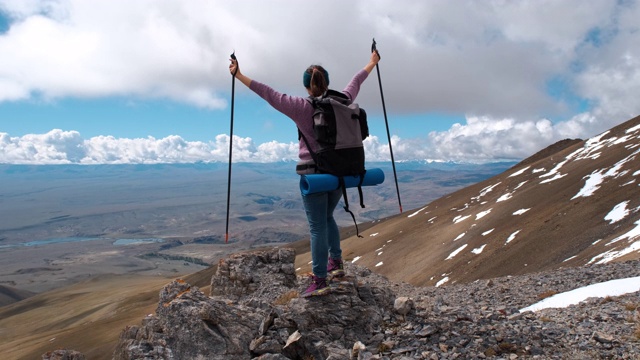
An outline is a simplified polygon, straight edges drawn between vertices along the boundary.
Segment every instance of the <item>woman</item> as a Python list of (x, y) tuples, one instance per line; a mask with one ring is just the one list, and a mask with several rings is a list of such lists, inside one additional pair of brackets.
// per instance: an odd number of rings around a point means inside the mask
[[(310, 238), (313, 276), (311, 284), (301, 296), (306, 297), (329, 294), (330, 289), (327, 284), (327, 274), (337, 277), (345, 276), (340, 245), (340, 237), (338, 227), (333, 216), (334, 209), (337, 205), (342, 194), (340, 188), (333, 191), (302, 195), (304, 205), (310, 229)], [(317, 147), (313, 132), (313, 107), (306, 97), (290, 96), (279, 92), (266, 85), (252, 79), (242, 74), (236, 60), (232, 59), (229, 67), (230, 73), (265, 100), (274, 108), (293, 120), (312, 148)], [(303, 84), (307, 91), (308, 95), (315, 97), (320, 96), (328, 90), (329, 80), (329, 73), (319, 65), (312, 65), (303, 73)], [(354, 75), (342, 92), (352, 101), (356, 100), (361, 85), (376, 65), (380, 59), (376, 50), (364, 68)], [(303, 139), (299, 139), (299, 160), (296, 170), (298, 174), (307, 174), (316, 172), (312, 156)]]

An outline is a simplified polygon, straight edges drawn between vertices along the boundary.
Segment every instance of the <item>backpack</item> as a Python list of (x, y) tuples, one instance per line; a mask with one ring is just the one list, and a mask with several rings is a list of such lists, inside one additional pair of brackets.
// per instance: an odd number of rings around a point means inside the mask
[(361, 186), (366, 172), (363, 140), (369, 136), (369, 132), (365, 110), (360, 108), (358, 104), (352, 102), (344, 93), (333, 90), (327, 90), (321, 97), (310, 97), (306, 99), (314, 106), (313, 122), (314, 138), (318, 145), (317, 149), (313, 150), (305, 136), (298, 128), (299, 138), (303, 139), (316, 165), (316, 172), (334, 175), (339, 178), (339, 185), (342, 189), (345, 206), (344, 210), (350, 214), (356, 227), (357, 236), (360, 237), (354, 214), (349, 209), (344, 176), (358, 176), (360, 180), (357, 187), (360, 199), (360, 207), (365, 208)]

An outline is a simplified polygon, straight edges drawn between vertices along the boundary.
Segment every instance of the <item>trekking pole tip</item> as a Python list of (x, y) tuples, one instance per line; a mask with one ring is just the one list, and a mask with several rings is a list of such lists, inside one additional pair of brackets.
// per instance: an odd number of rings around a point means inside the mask
[(228, 243), (228, 238), (229, 236), (227, 232), (225, 235), (225, 244)]

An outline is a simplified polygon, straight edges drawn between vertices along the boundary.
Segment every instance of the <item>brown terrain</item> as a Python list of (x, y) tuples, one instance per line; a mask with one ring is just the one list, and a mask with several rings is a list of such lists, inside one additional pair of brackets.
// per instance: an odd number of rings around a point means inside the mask
[[(640, 235), (640, 162), (637, 157), (640, 152), (640, 117), (636, 117), (590, 140), (567, 140), (554, 144), (499, 175), (457, 191), (417, 208), (383, 220), (360, 224), (361, 238), (356, 238), (352, 228), (343, 228), (343, 257), (393, 280), (405, 282), (418, 286), (442, 286), (507, 275), (514, 275), (608, 261), (619, 261), (639, 258), (637, 242)], [(178, 275), (165, 274), (101, 275), (76, 284), (37, 294), (0, 308), (0, 353), (8, 359), (36, 359), (47, 351), (62, 348), (76, 349), (91, 359), (110, 359), (119, 334), (126, 325), (136, 324), (157, 306), (159, 289)], [(296, 249), (298, 274), (309, 272), (308, 239), (285, 245)], [(216, 266), (183, 277), (190, 284), (206, 289)], [(16, 300), (31, 293), (21, 293), (8, 285), (0, 288), (0, 299)]]

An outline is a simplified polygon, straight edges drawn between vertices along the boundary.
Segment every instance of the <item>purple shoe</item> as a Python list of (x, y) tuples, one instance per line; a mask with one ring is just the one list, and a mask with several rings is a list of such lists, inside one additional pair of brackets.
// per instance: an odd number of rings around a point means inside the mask
[(319, 296), (328, 294), (332, 289), (327, 285), (326, 278), (320, 278), (313, 275), (311, 277), (312, 280), (311, 283), (304, 293), (301, 294), (301, 297), (305, 298), (315, 296)]
[(330, 258), (328, 264), (327, 272), (334, 277), (341, 277), (345, 276), (345, 272), (343, 263), (342, 259), (336, 259)]

